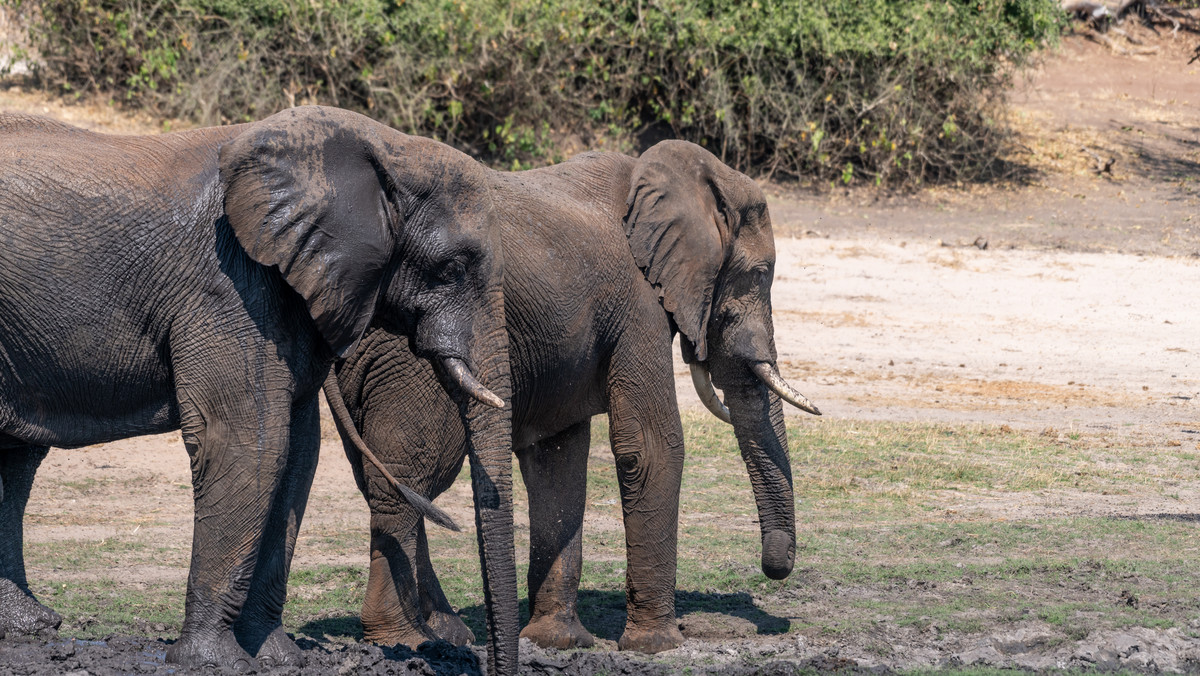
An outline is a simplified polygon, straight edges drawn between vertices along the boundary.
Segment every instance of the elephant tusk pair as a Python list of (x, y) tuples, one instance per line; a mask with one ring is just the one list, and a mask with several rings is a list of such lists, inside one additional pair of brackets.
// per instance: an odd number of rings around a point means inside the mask
[(344, 402), (335, 372), (331, 369), (323, 387), (329, 407), (338, 422), (341, 429), (349, 438), (352, 444), (382, 475), (392, 486), (398, 490), (407, 502), (423, 516), (439, 526), (460, 533), (461, 529), (448, 514), (433, 505), (431, 501), (400, 482), (383, 465), (362, 439)]
[[(821, 412), (802, 394), (785, 381), (774, 365), (767, 362), (758, 362), (751, 366), (751, 371), (772, 391), (785, 401), (809, 413), (820, 416)], [(714, 416), (727, 423), (732, 424), (732, 418), (729, 410), (720, 399), (713, 387), (708, 369), (703, 363), (693, 363), (689, 365), (694, 387), (701, 401)]]
[(767, 362), (758, 362), (751, 366), (751, 371), (770, 389), (784, 400), (806, 412), (820, 416), (821, 412), (802, 394), (785, 381), (774, 364)]
[(450, 357), (442, 359), (442, 365), (448, 377), (463, 391), (477, 400), (489, 406), (497, 408), (504, 408), (505, 404), (501, 398), (482, 385), (475, 377), (465, 363), (461, 359)]
[(732, 424), (732, 418), (729, 410), (720, 399), (712, 384), (710, 375), (706, 366), (701, 363), (689, 363), (693, 385), (703, 404), (714, 416), (726, 423)]

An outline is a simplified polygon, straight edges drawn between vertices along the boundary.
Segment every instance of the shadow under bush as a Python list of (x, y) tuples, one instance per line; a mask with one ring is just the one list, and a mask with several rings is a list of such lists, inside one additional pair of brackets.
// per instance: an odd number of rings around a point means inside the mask
[(965, 180), (995, 174), (1006, 133), (995, 112), (1015, 71), (1058, 34), (1063, 16), (1057, 0), (949, 0), (901, 2), (890, 0), (644, 0), (635, 3), (610, 0), (350, 0), (160, 0), (6, 0), (24, 11), (41, 63), (36, 72), (45, 85), (63, 92), (97, 91), (204, 123), (252, 121), (290, 105), (320, 102), (358, 110), (403, 130), (436, 137), (500, 166), (521, 167), (555, 161), (564, 147), (634, 149), (638, 138), (673, 136), (703, 144), (731, 165), (754, 174), (812, 177), (823, 181), (916, 184), (933, 180)]

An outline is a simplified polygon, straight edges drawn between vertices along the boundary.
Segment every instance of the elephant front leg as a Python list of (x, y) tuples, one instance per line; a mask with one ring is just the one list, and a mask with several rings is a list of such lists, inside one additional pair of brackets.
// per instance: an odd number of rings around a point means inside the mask
[(414, 648), (426, 640), (435, 640), (439, 637), (424, 621), (419, 603), (415, 562), (417, 558), (417, 523), (421, 517), (405, 505), (398, 514), (386, 514), (371, 510), (371, 559), (366, 596), (361, 613), (365, 640), (382, 645), (403, 644)]
[(226, 390), (223, 397), (213, 397), (197, 407), (181, 397), (181, 411), (184, 422), (184, 440), (190, 456), (193, 476), (195, 508), (192, 554), (185, 605), (185, 617), (180, 638), (167, 649), (166, 661), (192, 667), (212, 667), (255, 670), (259, 665), (239, 644), (232, 629), (245, 604), (273, 501), (283, 482), (288, 441), (290, 401), (273, 407), (249, 392), (240, 402)]
[[(415, 647), (426, 641), (441, 638), (460, 644), (472, 642), (474, 637), (450, 608), (432, 570), (423, 520), (420, 515), (372, 465), (364, 466), (361, 456), (348, 445), (347, 452), (353, 466), (360, 467), (359, 486), (371, 510), (371, 559), (367, 589), (361, 613), (365, 639), (381, 645), (402, 644)], [(422, 495), (437, 496), (452, 484), (463, 461), (462, 440), (433, 435), (423, 439), (404, 427), (397, 425), (384, 431), (372, 431), (381, 437), (376, 450), (392, 464), (389, 468), (398, 481)], [(442, 448), (440, 454), (423, 454), (412, 449), (422, 447)], [(433, 426), (443, 433), (454, 430)], [(445, 611), (446, 617), (441, 617), (434, 609)], [(380, 415), (375, 420), (391, 420)], [(458, 623), (444, 621), (451, 618)]]
[(316, 396), (294, 407), (289, 442), (289, 447), (283, 484), (276, 494), (252, 579), (248, 599), (233, 627), (241, 646), (266, 666), (304, 666), (303, 653), (286, 633), (281, 622), (289, 570), (319, 455), (320, 436)]
[(0, 639), (7, 635), (34, 634), (47, 629), (56, 629), (63, 619), (57, 613), (38, 602), (28, 588), (23, 555), (23, 517), (37, 468), (48, 452), (46, 447), (17, 446), (0, 449)]
[(582, 531), (586, 494), (587, 459), (590, 442), (590, 421), (583, 421), (560, 433), (517, 452), (529, 499), (530, 537), (530, 561), (528, 579), (531, 619), (520, 635), (543, 647), (563, 649), (593, 646), (594, 638), (582, 625), (577, 615), (577, 597), (582, 565)]
[(629, 396), (618, 392), (610, 395), (610, 435), (621, 495), (627, 548), (627, 618), (625, 630), (618, 642), (619, 649), (653, 653), (678, 647), (684, 641), (675, 617), (674, 596), (676, 580), (678, 501), (683, 465), (683, 437), (672, 389), (668, 396), (657, 397), (643, 389)]
[(454, 610), (446, 597), (434, 570), (429, 555), (429, 547), (424, 519), (417, 526), (417, 544), (416, 551), (418, 588), (422, 615), (429, 628), (441, 638), (459, 646), (473, 644), (475, 635)]

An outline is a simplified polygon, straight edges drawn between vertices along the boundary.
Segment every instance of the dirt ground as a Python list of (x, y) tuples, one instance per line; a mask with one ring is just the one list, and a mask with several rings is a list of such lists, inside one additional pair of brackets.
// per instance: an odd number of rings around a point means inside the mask
[[(1158, 38), (1153, 55), (1121, 55), (1079, 37), (1072, 38), (1015, 92), (1013, 113), (1023, 149), (1011, 159), (1031, 170), (1014, 184), (947, 187), (901, 196), (858, 190), (813, 193), (766, 185), (777, 234), (778, 261), (773, 298), (781, 370), (831, 418), (859, 420), (974, 422), (1126, 440), (1152, 449), (1166, 445), (1200, 450), (1200, 196), (1200, 64), (1187, 65), (1195, 35)], [(1020, 668), (1093, 667), (1154, 671), (1200, 670), (1200, 642), (1176, 630), (1133, 629), (1066, 641), (1051, 640), (1045, 627), (1033, 622), (983, 635), (930, 634), (913, 628), (884, 627), (876, 637), (896, 647), (885, 657), (857, 645), (796, 636), (762, 636), (694, 629), (685, 645), (655, 664), (614, 652), (559, 654), (522, 644), (524, 673), (652, 673), (694, 664), (694, 672), (730, 673), (900, 669), (962, 665)], [(188, 464), (177, 433), (52, 454), (42, 466), (29, 508), (27, 543), (103, 539), (140, 527), (165, 549), (163, 565), (138, 565), (121, 575), (182, 583), (192, 527)], [(60, 673), (75, 670), (166, 673), (159, 642), (121, 637), (102, 644), (61, 640), (0, 642), (0, 673)], [(294, 565), (366, 563), (367, 513), (335, 436), (328, 434), (304, 527), (308, 534), (332, 527), (360, 529), (362, 546), (338, 555), (308, 553), (303, 532)], [(310, 664), (303, 673), (455, 673), (479, 668), (470, 650), (428, 645), (417, 661), (411, 652), (309, 642)], [(1081, 514), (1170, 514), (1196, 521), (1196, 501), (1060, 494), (1016, 503), (1001, 497), (974, 506), (1015, 520), (1053, 510)], [(0, 106), (49, 114), (96, 129), (124, 132), (161, 129), (161, 124), (98, 107), (64, 106), (12, 88), (0, 94)], [(65, 499), (51, 487), (84, 480), (120, 481), (125, 490)], [(681, 405), (700, 409), (683, 364), (676, 364)], [(30, 578), (54, 582), (67, 575), (48, 566), (29, 570)], [(1084, 148), (1113, 161), (1111, 173), (1097, 174)], [(840, 603), (838, 596), (817, 594), (804, 612)], [(459, 523), (470, 523), (469, 504), (448, 508)], [(1183, 495), (1200, 496), (1199, 478), (1179, 488)]]

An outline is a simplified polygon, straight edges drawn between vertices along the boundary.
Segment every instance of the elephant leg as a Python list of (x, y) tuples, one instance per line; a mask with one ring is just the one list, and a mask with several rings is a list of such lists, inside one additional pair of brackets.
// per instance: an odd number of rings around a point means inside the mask
[(438, 639), (438, 635), (424, 620), (421, 612), (416, 568), (419, 515), (405, 504), (398, 513), (384, 514), (373, 508), (371, 518), (371, 559), (368, 584), (361, 615), (365, 640), (382, 645), (403, 644), (414, 648), (425, 641)]
[(37, 468), (48, 452), (48, 447), (20, 446), (0, 446), (0, 639), (6, 635), (31, 634), (58, 627), (63, 620), (57, 613), (38, 602), (28, 588), (23, 555), (23, 517)]
[[(258, 560), (265, 528), (284, 481), (292, 403), (285, 387), (271, 387), (265, 382), (228, 382), (203, 390), (203, 396), (195, 400), (183, 391), (179, 395), (184, 441), (191, 459), (195, 508), (192, 553), (181, 636), (167, 651), (167, 661), (193, 667), (213, 666), (238, 670), (257, 670), (258, 664), (240, 645), (231, 627), (243, 610)], [(187, 373), (176, 376), (187, 383)]]
[(669, 384), (669, 389), (638, 386), (638, 372), (630, 370), (615, 381), (635, 385), (610, 391), (610, 436), (621, 496), (627, 548), (627, 618), (625, 630), (618, 642), (619, 649), (653, 653), (678, 647), (684, 641), (675, 616), (674, 599), (676, 576), (678, 509), (684, 453), (682, 428), (674, 396), (673, 380), (669, 371), (659, 376), (661, 381)]
[(476, 637), (451, 606), (442, 589), (431, 562), (429, 554), (429, 547), (424, 519), (417, 526), (416, 558), (418, 589), (421, 611), (426, 623), (439, 637), (456, 645), (471, 645)]
[(577, 596), (582, 564), (582, 530), (586, 496), (587, 459), (590, 442), (590, 421), (583, 421), (554, 436), (522, 449), (517, 453), (530, 504), (530, 561), (528, 579), (531, 619), (520, 635), (541, 646), (561, 649), (589, 647), (594, 643), (593, 636), (582, 626), (577, 613)]
[(275, 497), (259, 554), (246, 603), (233, 628), (241, 646), (266, 666), (304, 666), (303, 654), (284, 630), (281, 621), (290, 566), (319, 455), (320, 437), (317, 401), (315, 396), (293, 408), (287, 460), (283, 482)]

